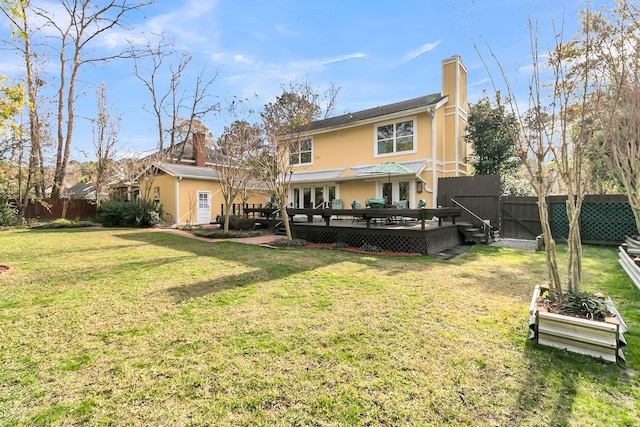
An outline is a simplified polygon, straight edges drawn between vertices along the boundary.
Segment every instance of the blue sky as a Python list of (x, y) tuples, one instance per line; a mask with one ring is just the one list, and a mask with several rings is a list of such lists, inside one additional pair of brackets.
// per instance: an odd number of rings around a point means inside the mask
[[(356, 111), (437, 92), (441, 89), (441, 60), (458, 54), (468, 69), (469, 102), (477, 102), (484, 90), (491, 91), (488, 75), (473, 44), (477, 44), (486, 62), (493, 63), (484, 45), (488, 44), (500, 60), (510, 80), (520, 87), (526, 85), (531, 58), (528, 23), (530, 17), (539, 21), (539, 40), (541, 51), (552, 47), (552, 19), (558, 25), (564, 21), (566, 38), (577, 29), (577, 12), (587, 4), (583, 0), (550, 1), (465, 0), (457, 1), (413, 0), (403, 1), (372, 0), (368, 1), (236, 0), (158, 0), (127, 19), (128, 29), (114, 31), (94, 44), (96, 51), (114, 52), (122, 48), (127, 39), (142, 42), (162, 31), (193, 57), (191, 67), (195, 73), (197, 66), (219, 73), (210, 94), (224, 102), (234, 97), (253, 97), (253, 107), (259, 108), (280, 93), (280, 85), (289, 81), (306, 79), (322, 90), (332, 83), (341, 88), (333, 115)], [(82, 96), (78, 100), (78, 116), (95, 116), (95, 92), (102, 81), (106, 83), (108, 100), (122, 116), (121, 144), (125, 153), (152, 150), (157, 144), (154, 117), (143, 109), (150, 102), (149, 93), (133, 75), (132, 62), (123, 60), (99, 66), (85, 66), (79, 78)], [(86, 120), (80, 118), (75, 136), (74, 159), (81, 161), (86, 159), (79, 150), (91, 150), (91, 132)], [(19, 58), (3, 50), (0, 57), (0, 73), (16, 79), (20, 76)], [(203, 120), (216, 137), (229, 121), (228, 117), (212, 115)], [(1, 21), (0, 38), (8, 38), (7, 22)], [(55, 70), (55, 57), (50, 66)]]

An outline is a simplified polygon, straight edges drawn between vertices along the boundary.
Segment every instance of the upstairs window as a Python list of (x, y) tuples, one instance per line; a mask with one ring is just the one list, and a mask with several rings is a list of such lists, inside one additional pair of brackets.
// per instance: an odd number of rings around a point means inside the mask
[(408, 152), (415, 152), (415, 121), (411, 119), (409, 120), (395, 121), (377, 125), (376, 128), (376, 138), (375, 155), (380, 156), (405, 153)]
[(290, 146), (290, 150), (289, 161), (290, 165), (308, 164), (312, 163), (312, 139), (307, 139), (301, 141), (292, 143)]

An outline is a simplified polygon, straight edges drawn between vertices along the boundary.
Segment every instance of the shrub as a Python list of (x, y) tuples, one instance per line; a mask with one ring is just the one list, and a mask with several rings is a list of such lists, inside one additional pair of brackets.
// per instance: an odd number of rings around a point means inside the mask
[(187, 230), (195, 236), (216, 239), (239, 238), (255, 237), (264, 234), (259, 231), (235, 231), (225, 234), (221, 228), (217, 229), (195, 228), (191, 228)]
[(335, 249), (340, 249), (349, 247), (349, 244), (345, 242), (336, 242), (332, 244), (332, 248)]
[(596, 298), (593, 294), (586, 292), (566, 292), (561, 307), (562, 311), (568, 314), (574, 314), (589, 319), (602, 321), (605, 317), (613, 315), (609, 311), (603, 300)]
[[(234, 215), (229, 217), (229, 230), (253, 230), (255, 221), (251, 218), (246, 218), (243, 216)], [(225, 217), (221, 215), (219, 223), (222, 228), (224, 225)]]
[(102, 203), (97, 213), (99, 222), (106, 227), (138, 227), (143, 228), (152, 227), (159, 223), (163, 213), (162, 205), (156, 203), (151, 201), (140, 200), (132, 202), (106, 202)]
[(363, 251), (368, 252), (376, 253), (381, 252), (380, 248), (376, 247), (378, 246), (367, 244), (369, 243), (362, 243), (364, 244), (360, 246), (359, 249)]
[(5, 227), (17, 224), (18, 216), (18, 210), (13, 203), (7, 200), (2, 202), (0, 199), (0, 227)]
[(53, 221), (49, 223), (39, 224), (34, 225), (30, 228), (43, 229), (71, 228), (91, 227), (96, 225), (96, 223), (89, 221), (69, 220), (60, 218)]
[(307, 245), (306, 241), (302, 239), (291, 239), (291, 240), (284, 238), (280, 238), (275, 240), (270, 244), (277, 247), (303, 247)]

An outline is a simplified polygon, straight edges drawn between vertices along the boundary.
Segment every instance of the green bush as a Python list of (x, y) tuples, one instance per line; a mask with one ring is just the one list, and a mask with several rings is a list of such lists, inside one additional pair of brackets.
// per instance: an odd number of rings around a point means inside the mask
[(38, 224), (31, 227), (31, 228), (44, 229), (72, 228), (78, 228), (96, 226), (97, 224), (91, 221), (87, 221), (71, 220), (59, 218), (49, 223), (42, 224)]
[(336, 242), (332, 244), (332, 248), (335, 249), (341, 249), (349, 247), (349, 244), (345, 242)]
[(291, 239), (291, 240), (284, 238), (280, 238), (275, 240), (270, 244), (277, 247), (303, 247), (307, 245), (306, 241), (302, 239)]
[(0, 201), (0, 227), (7, 227), (16, 224), (18, 219), (18, 210), (12, 202), (8, 201)]
[(132, 202), (106, 202), (101, 204), (97, 214), (99, 222), (106, 227), (136, 227), (145, 228), (152, 227), (159, 223), (163, 213), (162, 205), (156, 203), (151, 201), (140, 200)]
[[(251, 218), (247, 218), (243, 216), (234, 215), (229, 217), (229, 230), (253, 230), (255, 221)], [(225, 217), (221, 215), (219, 223), (222, 228), (224, 225)]]
[(222, 228), (210, 229), (192, 228), (187, 230), (195, 236), (216, 239), (239, 238), (255, 237), (263, 235), (263, 233), (259, 231), (230, 231), (229, 233), (225, 234)]
[(11, 195), (5, 190), (0, 190), (0, 227), (6, 227), (16, 225), (18, 221), (18, 216), (19, 212), (17, 207), (11, 199)]
[(363, 251), (368, 252), (376, 253), (381, 252), (380, 248), (374, 245), (371, 245), (367, 243), (364, 243), (358, 248)]

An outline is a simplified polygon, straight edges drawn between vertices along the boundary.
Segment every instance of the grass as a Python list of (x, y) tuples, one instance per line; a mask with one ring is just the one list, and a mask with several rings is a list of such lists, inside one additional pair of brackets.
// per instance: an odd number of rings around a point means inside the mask
[(533, 286), (545, 279), (544, 259), (541, 253), (477, 246), (448, 262), (423, 257), (399, 258), (310, 249), (284, 251), (228, 242), (203, 242), (174, 235), (133, 230), (62, 229), (0, 232), (0, 263), (10, 264), (14, 270), (0, 276), (0, 425), (252, 425), (513, 425), (528, 426), (637, 425), (640, 414), (640, 381), (636, 371), (640, 363), (640, 294), (617, 264), (615, 248), (585, 247), (585, 290), (599, 290), (612, 296), (629, 327), (625, 367), (540, 346), (527, 341), (528, 306)]

